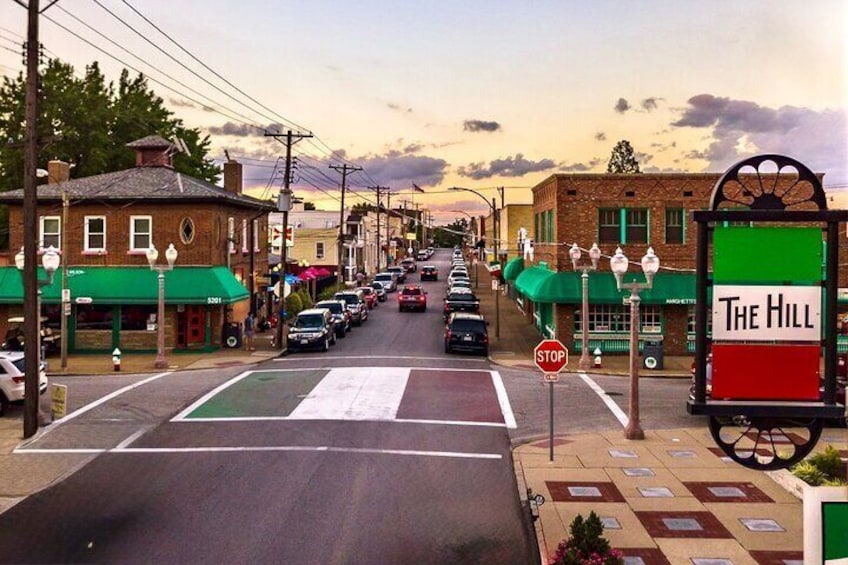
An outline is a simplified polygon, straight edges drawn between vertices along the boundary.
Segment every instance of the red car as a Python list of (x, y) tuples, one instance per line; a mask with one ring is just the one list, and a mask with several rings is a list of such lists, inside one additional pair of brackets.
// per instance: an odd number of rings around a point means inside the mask
[(398, 294), (398, 303), (399, 311), (410, 310), (415, 310), (426, 311), (427, 303), (426, 293), (420, 285), (405, 285)]
[(378, 296), (376, 292), (373, 288), (369, 286), (359, 287), (355, 289), (363, 292), (366, 303), (369, 309), (372, 309), (377, 306), (378, 302)]

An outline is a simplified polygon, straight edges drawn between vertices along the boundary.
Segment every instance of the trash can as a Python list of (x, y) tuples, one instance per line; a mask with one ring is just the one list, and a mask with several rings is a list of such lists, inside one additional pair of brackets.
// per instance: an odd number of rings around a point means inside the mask
[(663, 341), (645, 341), (643, 348), (643, 366), (647, 369), (658, 370), (662, 370), (664, 367)]
[(234, 322), (230, 322), (225, 324), (223, 329), (222, 342), (223, 346), (227, 348), (242, 348), (242, 331), (241, 324)]

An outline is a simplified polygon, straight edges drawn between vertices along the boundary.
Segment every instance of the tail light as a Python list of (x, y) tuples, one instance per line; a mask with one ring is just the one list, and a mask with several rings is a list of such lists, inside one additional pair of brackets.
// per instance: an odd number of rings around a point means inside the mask
[(24, 383), (25, 379), (25, 378), (24, 374), (19, 376), (14, 376), (12, 377), (12, 381), (17, 384), (19, 384)]
[(483, 334), (482, 339), (482, 343), (488, 343), (488, 336), (487, 334)]

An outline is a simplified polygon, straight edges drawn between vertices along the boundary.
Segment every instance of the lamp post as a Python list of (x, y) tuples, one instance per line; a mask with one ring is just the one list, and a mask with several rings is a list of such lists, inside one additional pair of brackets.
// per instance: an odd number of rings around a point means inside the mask
[[(26, 332), (28, 336), (36, 335), (35, 348), (39, 363), (25, 363), (24, 420), (24, 437), (30, 437), (35, 434), (38, 426), (39, 386), (39, 376), (41, 365), (41, 301), (42, 287), (52, 284), (55, 272), (60, 265), (60, 257), (55, 248), (51, 244), (42, 255), (42, 265), (47, 275), (47, 279), (36, 279), (37, 284), (36, 303), (36, 317), (34, 321), (25, 319), (26, 324), (34, 324), (35, 331)], [(26, 258), (23, 247), (15, 256), (15, 265), (22, 274), (25, 268)]]
[(164, 352), (165, 348), (165, 278), (164, 273), (173, 269), (178, 253), (173, 244), (169, 244), (169, 246), (165, 253), (167, 265), (156, 265), (159, 254), (158, 250), (151, 243), (151, 247), (147, 250), (146, 255), (150, 268), (158, 273), (158, 301), (157, 324), (157, 356), (153, 367), (159, 369), (166, 369), (168, 365)]
[(591, 261), (591, 265), (586, 264), (578, 265), (582, 255), (581, 250), (575, 242), (570, 249), (569, 254), (575, 271), (579, 270), (583, 273), (581, 277), (582, 285), (581, 344), (581, 355), (578, 368), (582, 371), (587, 371), (592, 365), (588, 350), (588, 340), (589, 312), (588, 304), (589, 272), (597, 270), (598, 262), (602, 253), (595, 242), (589, 250), (589, 254)]
[(641, 258), (641, 266), (646, 278), (646, 283), (640, 283), (635, 280), (629, 283), (622, 282), (623, 278), (627, 271), (629, 262), (619, 246), (610, 261), (610, 267), (616, 279), (618, 290), (630, 290), (630, 390), (628, 423), (625, 429), (625, 437), (632, 440), (644, 439), (644, 433), (640, 425), (639, 410), (639, 392), (638, 341), (640, 296), (638, 291), (651, 289), (654, 275), (658, 272), (660, 262), (652, 247), (648, 248), (647, 253)]

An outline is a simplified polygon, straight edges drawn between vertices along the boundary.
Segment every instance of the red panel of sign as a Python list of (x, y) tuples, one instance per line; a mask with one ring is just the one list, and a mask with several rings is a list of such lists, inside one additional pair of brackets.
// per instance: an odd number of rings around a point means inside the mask
[(747, 400), (779, 400), (814, 401), (819, 400), (821, 344), (797, 345), (750, 344), (723, 344), (713, 343), (712, 348), (712, 399)]

